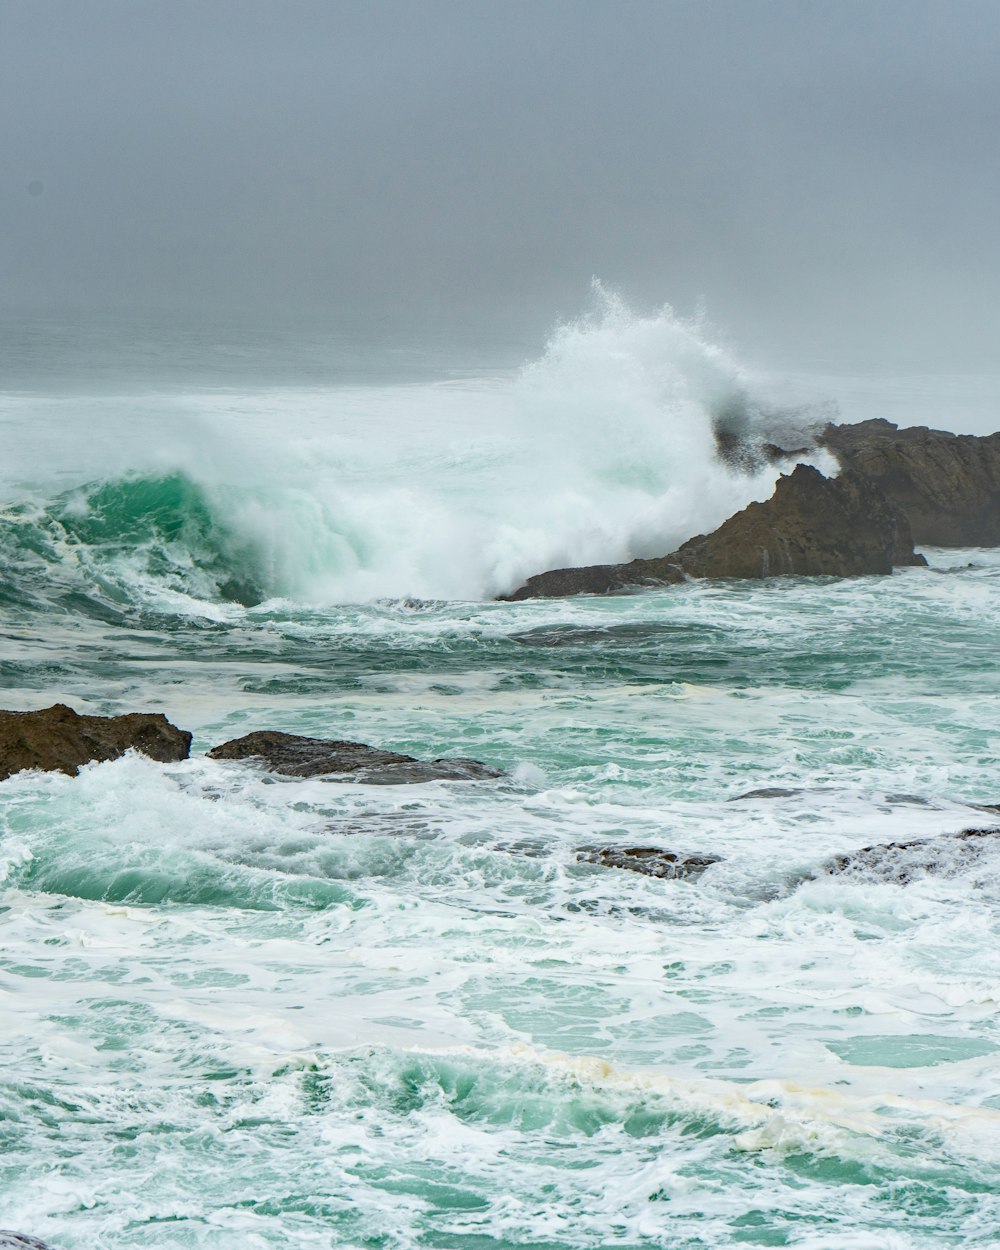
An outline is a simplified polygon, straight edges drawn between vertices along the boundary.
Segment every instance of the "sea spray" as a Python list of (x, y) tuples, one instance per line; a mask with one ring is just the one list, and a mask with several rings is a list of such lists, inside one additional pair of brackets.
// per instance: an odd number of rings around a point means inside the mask
[[(49, 497), (39, 520), (38, 558), (61, 578), (68, 562), (79, 567), (70, 580), (103, 586), (105, 599), (131, 595), (160, 610), (203, 612), (205, 602), (287, 599), (315, 605), (403, 596), (468, 600), (494, 596), (544, 568), (662, 554), (770, 492), (780, 467), (760, 462), (728, 465), (719, 455), (719, 434), (762, 437), (777, 419), (748, 373), (699, 326), (666, 308), (641, 316), (596, 284), (592, 312), (555, 330), (541, 357), (513, 374), (416, 385), (204, 393), (87, 403), (84, 430), (68, 422), (65, 400), (53, 407), (45, 461), (8, 465), (6, 475)], [(93, 439), (115, 446), (108, 477), (94, 465)], [(122, 469), (122, 444), (131, 450), (128, 469)]]

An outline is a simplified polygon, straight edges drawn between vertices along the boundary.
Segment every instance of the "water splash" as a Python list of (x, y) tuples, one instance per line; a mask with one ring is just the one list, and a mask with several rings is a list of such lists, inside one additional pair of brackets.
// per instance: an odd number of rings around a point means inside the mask
[[(556, 329), (541, 356), (513, 374), (443, 383), (146, 397), (138, 411), (110, 404), (99, 418), (103, 443), (116, 448), (114, 465), (77, 497), (80, 513), (74, 528), (61, 497), (54, 520), (68, 532), (84, 577), (95, 575), (95, 558), (80, 559), (84, 546), (101, 548), (99, 575), (147, 597), (161, 587), (199, 601), (286, 598), (305, 603), (361, 602), (388, 596), (453, 599), (490, 598), (545, 568), (663, 554), (698, 532), (709, 531), (748, 502), (769, 496), (779, 469), (759, 457), (720, 457), (720, 440), (749, 447), (778, 418), (745, 369), (695, 322), (682, 319), (668, 307), (642, 316), (596, 283), (591, 312)], [(67, 438), (64, 405), (45, 454), (54, 479), (64, 481), (82, 432)], [(121, 473), (122, 430), (127, 432), (131, 472)], [(53, 508), (43, 503), (40, 526), (52, 528)], [(87, 413), (86, 442), (93, 444), (95, 412)]]

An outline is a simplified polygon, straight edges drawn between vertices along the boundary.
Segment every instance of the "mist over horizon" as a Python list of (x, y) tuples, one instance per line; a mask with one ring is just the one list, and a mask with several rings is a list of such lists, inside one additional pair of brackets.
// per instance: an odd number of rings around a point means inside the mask
[(752, 359), (780, 368), (971, 373), (994, 370), (997, 331), (995, 207), (1000, 189), (1000, 96), (994, 88), (1000, 8), (977, 0), (946, 6), (922, 0), (832, 5), (773, 0), (684, 3), (470, 5), (444, 0), (412, 5), (217, 0), (211, 4), (2, 0), (0, 66), (4, 180), (0, 183), (2, 306), (43, 315), (181, 315), (196, 323), (233, 321), (277, 328), (340, 325), (401, 339), (455, 333), (530, 348), (585, 307), (593, 274), (643, 312), (669, 303), (684, 317), (703, 309), (724, 338)]

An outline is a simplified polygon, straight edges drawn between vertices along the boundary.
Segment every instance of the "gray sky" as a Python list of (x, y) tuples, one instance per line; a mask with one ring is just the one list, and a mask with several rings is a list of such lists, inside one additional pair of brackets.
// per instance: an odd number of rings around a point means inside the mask
[(995, 371), (1000, 329), (1000, 1), (992, 0), (501, 0), (0, 0), (0, 301), (8, 305), (247, 310), (261, 317), (348, 315), (393, 325), (481, 325), (484, 334), (516, 325), (530, 335), (583, 308), (594, 273), (642, 309), (666, 302), (691, 313), (700, 299), (735, 347), (778, 363)]

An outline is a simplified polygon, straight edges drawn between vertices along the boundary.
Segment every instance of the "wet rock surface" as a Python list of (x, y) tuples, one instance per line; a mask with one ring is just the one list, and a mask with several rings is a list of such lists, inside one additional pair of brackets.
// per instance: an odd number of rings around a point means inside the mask
[(751, 504), (709, 535), (690, 539), (674, 555), (685, 572), (693, 577), (754, 579), (778, 575), (821, 576), (850, 576), (890, 573), (895, 565), (923, 564), (923, 557), (915, 555), (906, 516), (862, 475), (846, 472), (835, 478), (827, 478), (813, 467), (799, 463), (791, 473), (780, 477), (770, 500)]
[(607, 594), (624, 592), (638, 588), (680, 583), (686, 580), (684, 571), (672, 555), (660, 558), (639, 559), (623, 564), (599, 565), (551, 570), (529, 577), (525, 583), (510, 594), (498, 597), (503, 601), (517, 601), (535, 598), (565, 597), (581, 594)]
[[(926, 563), (913, 549), (913, 543), (946, 546), (1000, 546), (1000, 432), (985, 436), (962, 435), (921, 427), (899, 429), (893, 422), (877, 419), (850, 425), (828, 424), (814, 436), (817, 446), (834, 453), (843, 471), (831, 480), (804, 463), (780, 479), (771, 500), (750, 505), (710, 534), (696, 536), (668, 555), (622, 563), (555, 569), (535, 575), (503, 599), (510, 601), (584, 594), (606, 594), (676, 583), (688, 577), (758, 578), (779, 575), (851, 575), (888, 573), (894, 567)], [(745, 432), (725, 430), (716, 434), (720, 459), (746, 472), (806, 450), (750, 441)]]
[(326, 775), (349, 775), (352, 780), (372, 784), (406, 784), (442, 780), (477, 780), (494, 779), (502, 775), (501, 771), (478, 761), (462, 757), (421, 761), (407, 755), (378, 749), (358, 742), (307, 737), (275, 731), (258, 731), (219, 745), (208, 752), (208, 757), (217, 760), (248, 760), (260, 763), (272, 771), (288, 776), (307, 777)]
[(66, 705), (56, 704), (49, 708), (25, 712), (0, 710), (0, 781), (26, 769), (63, 772), (74, 776), (86, 763), (116, 759), (132, 749), (160, 762), (173, 762), (188, 758), (192, 735), (174, 726), (161, 714), (133, 713), (109, 717), (80, 715)]
[(984, 852), (1000, 844), (1000, 827), (979, 829), (969, 829), (956, 834), (916, 840), (873, 845), (834, 857), (823, 866), (824, 874), (833, 876), (846, 875), (865, 877), (902, 885), (926, 875), (944, 875), (965, 870), (976, 863)]
[(879, 419), (851, 425), (828, 424), (819, 437), (820, 444), (832, 451), (845, 469), (864, 475), (894, 504), (907, 515), (915, 543), (945, 546), (1000, 546), (1000, 432), (985, 436), (959, 435), (923, 427), (899, 429), (894, 423)]
[(695, 879), (714, 863), (721, 862), (721, 856), (694, 854), (683, 855), (658, 847), (582, 847), (577, 852), (577, 862), (593, 863), (663, 879)]
[(49, 1244), (31, 1236), (7, 1230), (0, 1230), (0, 1250), (55, 1250)]
[(504, 599), (514, 601), (589, 593), (599, 594), (680, 582), (689, 577), (753, 579), (785, 575), (814, 576), (850, 576), (891, 573), (894, 566), (925, 564), (924, 558), (914, 552), (907, 516), (864, 475), (848, 471), (829, 479), (812, 466), (798, 464), (790, 474), (781, 476), (769, 501), (751, 504), (708, 535), (698, 535), (667, 556), (618, 564), (554, 570), (533, 576)]

